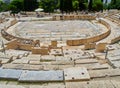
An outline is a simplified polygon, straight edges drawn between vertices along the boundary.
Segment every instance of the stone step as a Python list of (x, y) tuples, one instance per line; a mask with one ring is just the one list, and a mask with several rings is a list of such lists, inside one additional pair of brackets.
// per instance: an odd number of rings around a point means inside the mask
[(6, 85), (0, 84), (0, 88), (27, 88), (19, 85)]
[(66, 88), (120, 88), (120, 84), (119, 86), (120, 82), (113, 80), (103, 80), (101, 81), (100, 79), (99, 81), (95, 81), (83, 82), (66, 82)]
[(120, 76), (120, 69), (107, 69), (105, 70), (90, 70), (89, 73), (91, 78), (100, 78), (109, 77), (107, 76), (111, 77), (116, 76)]
[(86, 68), (82, 67), (71, 67), (73, 68), (68, 68), (64, 69), (64, 73), (65, 81), (79, 81), (90, 80), (90, 77), (88, 72)]
[(75, 60), (75, 64), (87, 64), (98, 63), (98, 60), (94, 59), (78, 59), (80, 60)]
[(12, 80), (10, 79), (17, 80), (18, 80), (22, 72), (22, 70), (18, 70), (10, 69), (0, 69), (0, 79), (5, 79)]
[(61, 84), (57, 84), (49, 85), (49, 84), (45, 86), (40, 85), (42, 86), (38, 85), (34, 85), (29, 87), (30, 88), (65, 88), (65, 85)]
[(57, 70), (59, 71), (55, 71), (51, 70), (52, 71), (23, 71), (19, 79), (19, 82), (59, 82), (63, 81), (63, 71)]

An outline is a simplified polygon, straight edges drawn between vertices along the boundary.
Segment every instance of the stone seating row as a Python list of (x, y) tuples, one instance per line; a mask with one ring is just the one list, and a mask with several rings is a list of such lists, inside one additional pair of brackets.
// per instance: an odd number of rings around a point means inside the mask
[(113, 77), (120, 76), (120, 70), (118, 69), (114, 69), (98, 70), (89, 70), (89, 72), (86, 68), (82, 67), (73, 67), (71, 68), (67, 68), (63, 70), (56, 70), (38, 71), (20, 70), (10, 69), (6, 69), (0, 68), (0, 78), (1, 80), (5, 79), (10, 80), (15, 80), (19, 82), (65, 82), (63, 81), (68, 82), (84, 81), (88, 81), (94, 78), (100, 78), (109, 77)]
[(55, 15), (54, 17), (53, 15), (53, 20), (95, 20), (96, 17), (91, 15)]

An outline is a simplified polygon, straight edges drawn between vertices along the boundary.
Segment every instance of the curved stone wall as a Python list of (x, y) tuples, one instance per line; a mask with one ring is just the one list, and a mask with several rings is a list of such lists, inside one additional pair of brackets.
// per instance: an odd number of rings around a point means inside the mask
[(1, 30), (2, 38), (3, 36), (6, 40), (10, 41), (14, 39), (16, 39), (22, 41), (32, 41), (32, 39), (30, 39), (20, 38), (12, 35), (8, 33), (3, 29)]
[(84, 45), (86, 43), (93, 43), (101, 40), (107, 37), (107, 35), (108, 37), (111, 32), (111, 29), (109, 24), (103, 20), (101, 19), (100, 18), (99, 22), (107, 27), (108, 31), (107, 29), (107, 32), (104, 33), (93, 37), (84, 39), (72, 40), (67, 40), (67, 45), (72, 46)]
[(89, 15), (55, 15), (54, 17), (53, 15), (53, 20), (56, 20), (54, 21), (59, 20), (95, 20), (97, 18), (95, 16)]
[[(109, 24), (103, 20), (101, 19), (100, 18), (99, 22), (107, 27), (107, 32), (104, 33), (96, 36), (84, 39), (72, 40), (67, 40), (66, 44), (67, 42), (67, 45), (72, 46), (84, 45), (86, 43), (93, 43), (101, 40), (105, 38), (111, 33), (111, 29)], [(10, 41), (15, 39), (16, 40), (19, 42), (20, 42), (21, 46), (23, 43), (25, 46), (30, 45), (30, 46), (33, 45), (34, 41), (31, 39), (20, 38), (12, 35), (6, 32), (6, 30), (2, 29), (1, 32), (2, 36), (7, 40)], [(11, 22), (11, 26), (15, 24), (17, 22)], [(22, 47), (23, 50), (25, 47)], [(25, 50), (27, 50), (26, 48)]]

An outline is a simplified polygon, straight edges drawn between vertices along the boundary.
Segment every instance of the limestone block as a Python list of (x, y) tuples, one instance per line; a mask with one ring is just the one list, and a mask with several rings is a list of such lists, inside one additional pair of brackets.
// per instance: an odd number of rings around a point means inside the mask
[(11, 61), (10, 60), (10, 59), (2, 59), (1, 62), (1, 64), (6, 64)]
[(32, 65), (39, 65), (40, 63), (40, 61), (29, 61), (29, 64)]
[(16, 64), (28, 64), (29, 62), (29, 60), (25, 59), (19, 59), (15, 60), (11, 63)]
[(26, 70), (34, 70), (35, 71), (44, 70), (44, 66), (42, 65), (33, 65), (25, 64), (23, 68), (21, 69)]
[[(22, 73), (19, 79), (20, 82), (54, 82), (54, 81), (58, 82), (63, 81), (63, 71), (57, 70), (59, 71), (55, 71), (52, 70), (48, 71), (26, 71), (22, 72)], [(48, 74), (49, 74), (49, 75), (48, 76)]]
[(87, 64), (98, 63), (98, 60), (94, 59), (78, 59), (80, 60), (75, 60), (75, 64)]
[(84, 49), (87, 50), (91, 49), (95, 49), (96, 44), (94, 43), (85, 43), (85, 45)]
[(19, 85), (7, 85), (3, 84), (5, 85), (1, 84), (0, 83), (0, 88), (27, 88)]
[(56, 47), (57, 47), (57, 41), (51, 41), (51, 46)]
[(2, 65), (2, 68), (7, 69), (22, 69), (24, 66), (24, 64), (13, 64), (9, 63), (11, 64), (6, 64)]
[(41, 61), (55, 61), (56, 59), (54, 55), (43, 55), (45, 56), (41, 56)]
[(50, 51), (50, 55), (60, 56), (63, 55), (62, 50), (63, 49), (51, 49)]
[(52, 61), (51, 64), (54, 65), (74, 65), (74, 62), (73, 61), (69, 61), (64, 60), (60, 61)]
[(81, 81), (90, 80), (90, 77), (88, 72), (86, 68), (82, 67), (84, 68), (79, 67), (75, 67), (73, 68), (68, 68), (64, 69), (64, 73), (65, 81)]
[(56, 83), (54, 84), (53, 82), (52, 84), (44, 85), (32, 85), (28, 88), (65, 88), (65, 85), (64, 84)]
[(105, 52), (107, 43), (100, 43), (96, 45), (96, 52)]
[(49, 51), (48, 48), (33, 48), (32, 50), (32, 54), (39, 54), (44, 55), (48, 55)]
[(13, 79), (17, 80), (20, 76), (22, 72), (22, 70), (18, 70), (10, 69), (0, 69), (0, 78), (3, 79)]
[(89, 71), (90, 77), (93, 78), (102, 78), (108, 76), (112, 76), (110, 77), (116, 76), (120, 76), (120, 70), (118, 69), (107, 69), (105, 70), (97, 70)]

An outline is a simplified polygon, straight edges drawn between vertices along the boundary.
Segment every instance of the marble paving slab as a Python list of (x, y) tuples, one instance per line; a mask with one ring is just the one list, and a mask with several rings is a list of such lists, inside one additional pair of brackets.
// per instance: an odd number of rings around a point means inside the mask
[(51, 70), (49, 71), (23, 71), (23, 72), (20, 77), (19, 80), (21, 83), (22, 81), (29, 82), (53, 82), (51, 81), (55, 82), (54, 81), (58, 82), (56, 81), (60, 82), (58, 81), (63, 81), (63, 71), (58, 70), (58, 71)]

